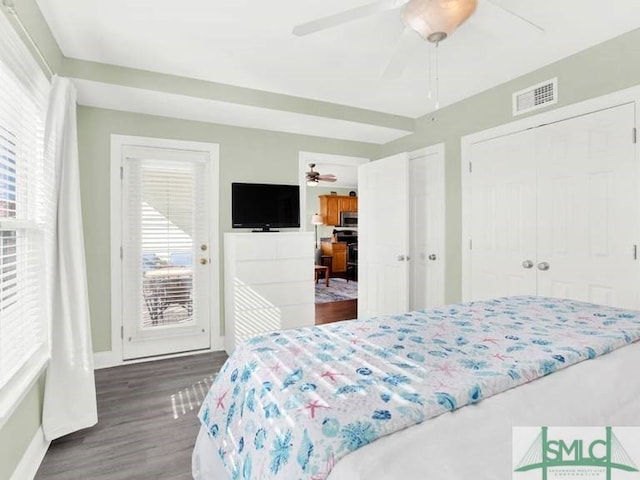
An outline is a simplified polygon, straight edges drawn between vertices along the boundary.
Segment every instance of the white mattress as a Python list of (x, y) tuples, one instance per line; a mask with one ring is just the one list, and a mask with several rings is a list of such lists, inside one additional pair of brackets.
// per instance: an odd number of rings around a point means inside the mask
[[(333, 469), (327, 480), (404, 480), (415, 479), (462, 480), (491, 480), (512, 478), (512, 426), (640, 426), (640, 377), (636, 374), (640, 362), (640, 342), (619, 349), (607, 355), (583, 362), (490, 398), (474, 405), (467, 406), (382, 438), (342, 458)], [(193, 454), (193, 475), (196, 480), (228, 480), (229, 475), (220, 462), (216, 445), (201, 427)]]

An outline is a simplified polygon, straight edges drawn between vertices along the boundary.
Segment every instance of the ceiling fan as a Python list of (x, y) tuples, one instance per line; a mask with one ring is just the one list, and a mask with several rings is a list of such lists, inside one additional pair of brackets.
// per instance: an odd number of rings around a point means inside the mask
[[(305, 36), (370, 16), (379, 13), (391, 10), (400, 10), (400, 16), (405, 27), (396, 47), (396, 53), (401, 52), (404, 43), (410, 40), (411, 33), (416, 33), (425, 40), (437, 45), (449, 36), (476, 11), (478, 0), (377, 0), (377, 1), (298, 25), (293, 28), (293, 34), (297, 36)], [(543, 32), (543, 28), (494, 0), (483, 0), (504, 11), (521, 21)], [(405, 58), (401, 60), (392, 59), (385, 71), (384, 77), (396, 76), (404, 68), (403, 61), (408, 60)]]
[(317, 166), (315, 163), (309, 163), (310, 171), (306, 172), (306, 179), (307, 185), (314, 185), (320, 182), (335, 182), (338, 180), (334, 174), (321, 174), (313, 169)]

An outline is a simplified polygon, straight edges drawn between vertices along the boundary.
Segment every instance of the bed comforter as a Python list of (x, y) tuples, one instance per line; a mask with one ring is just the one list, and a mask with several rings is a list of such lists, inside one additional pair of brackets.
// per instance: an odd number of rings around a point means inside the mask
[(217, 453), (229, 472), (230, 478), (326, 478), (339, 458), (381, 437), (551, 373), (571, 365), (606, 353), (640, 338), (640, 313), (579, 302), (535, 297), (514, 297), (455, 305), (444, 308), (271, 333), (252, 338), (239, 347), (224, 365), (200, 410), (199, 417), (208, 434), (218, 445)]

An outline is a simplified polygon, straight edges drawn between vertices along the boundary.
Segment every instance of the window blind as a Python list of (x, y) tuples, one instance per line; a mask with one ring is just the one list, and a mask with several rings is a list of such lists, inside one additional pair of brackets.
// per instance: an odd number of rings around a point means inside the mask
[(47, 317), (46, 244), (52, 241), (54, 172), (52, 162), (44, 158), (43, 150), (44, 123), (48, 90), (48, 82), (35, 61), (4, 16), (0, 15), (0, 128), (0, 422), (5, 417), (11, 405), (24, 391), (28, 376), (34, 377), (35, 358), (46, 359)]

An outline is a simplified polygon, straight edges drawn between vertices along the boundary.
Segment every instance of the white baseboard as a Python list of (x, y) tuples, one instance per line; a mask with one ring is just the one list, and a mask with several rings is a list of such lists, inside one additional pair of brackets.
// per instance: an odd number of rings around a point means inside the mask
[[(177, 354), (173, 354), (158, 356), (151, 358), (145, 358), (134, 360), (129, 360), (125, 361), (114, 352), (110, 351), (106, 351), (102, 352), (94, 352), (93, 357), (95, 370), (103, 369), (126, 364), (130, 364), (170, 358), (177, 358), (199, 353), (203, 353), (206, 351), (189, 352), (185, 352)], [(212, 347), (206, 352), (220, 351), (224, 350), (224, 336), (219, 338), (218, 341), (214, 341)]]
[(11, 480), (33, 480), (51, 443), (46, 440), (41, 426), (40, 426), (23, 455), (22, 458), (11, 477)]
[(103, 352), (94, 352), (93, 356), (94, 364), (94, 369), (98, 370), (101, 369), (108, 368), (119, 365), (123, 363), (121, 358), (117, 358), (113, 351), (105, 351)]

